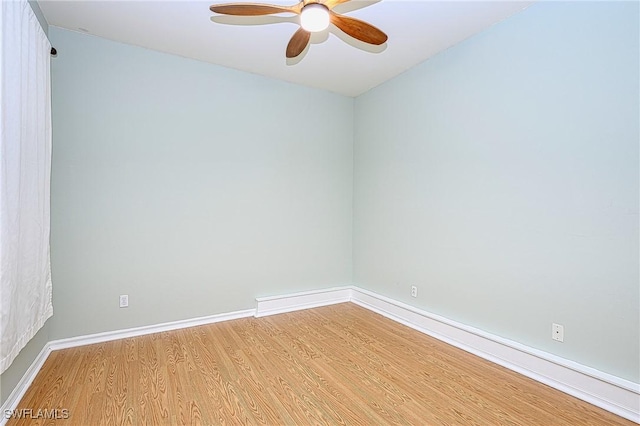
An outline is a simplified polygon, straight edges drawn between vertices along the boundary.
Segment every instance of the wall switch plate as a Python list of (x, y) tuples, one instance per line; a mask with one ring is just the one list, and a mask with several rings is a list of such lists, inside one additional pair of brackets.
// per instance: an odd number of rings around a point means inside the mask
[(553, 323), (552, 326), (552, 339), (561, 342), (563, 342), (564, 334), (564, 327), (561, 325)]
[(122, 308), (128, 307), (128, 295), (120, 295), (119, 298), (119, 307)]
[(417, 297), (417, 286), (411, 286), (411, 296), (413, 297)]

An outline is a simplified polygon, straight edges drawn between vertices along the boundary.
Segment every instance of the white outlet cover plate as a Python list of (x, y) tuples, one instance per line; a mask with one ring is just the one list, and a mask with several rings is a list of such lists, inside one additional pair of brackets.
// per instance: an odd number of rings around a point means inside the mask
[(552, 326), (552, 339), (561, 342), (563, 342), (564, 336), (564, 328), (562, 325), (553, 323)]

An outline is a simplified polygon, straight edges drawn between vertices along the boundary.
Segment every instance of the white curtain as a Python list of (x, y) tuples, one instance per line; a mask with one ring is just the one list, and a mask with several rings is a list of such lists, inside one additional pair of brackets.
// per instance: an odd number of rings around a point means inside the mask
[(0, 0), (0, 295), (0, 374), (6, 370), (20, 351), (53, 313), (49, 242), (50, 224), (51, 113), (50, 98), (50, 44), (27, 0)]

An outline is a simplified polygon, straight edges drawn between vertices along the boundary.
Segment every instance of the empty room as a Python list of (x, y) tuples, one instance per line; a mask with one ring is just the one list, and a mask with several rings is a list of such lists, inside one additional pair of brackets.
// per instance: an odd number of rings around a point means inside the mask
[(10, 0), (1, 2), (0, 27), (0, 425), (261, 425), (640, 425), (640, 4), (636, 1), (536, 1), (276, 0), (267, 2)]

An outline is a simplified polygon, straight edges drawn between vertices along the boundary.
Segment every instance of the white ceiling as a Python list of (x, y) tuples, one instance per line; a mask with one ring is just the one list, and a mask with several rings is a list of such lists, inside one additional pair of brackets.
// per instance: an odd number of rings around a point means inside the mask
[[(204, 61), (351, 96), (359, 95), (453, 45), (526, 8), (534, 1), (503, 1), (363, 0), (355, 0), (336, 7), (335, 11), (366, 21), (384, 31), (390, 39), (376, 54), (365, 50), (368, 46), (350, 38), (333, 26), (323, 34), (315, 34), (310, 46), (299, 61), (287, 62), (285, 55), (286, 44), (297, 29), (297, 17), (282, 15), (246, 18), (226, 17), (210, 12), (209, 6), (214, 3), (225, 3), (233, 0), (209, 1), (194, 0), (158, 1), (74, 0), (70, 1), (40, 0), (39, 5), (49, 25), (87, 33), (108, 39)], [(271, 0), (266, 3), (285, 5), (296, 4), (295, 0)]]

